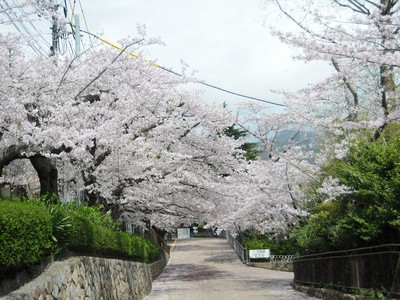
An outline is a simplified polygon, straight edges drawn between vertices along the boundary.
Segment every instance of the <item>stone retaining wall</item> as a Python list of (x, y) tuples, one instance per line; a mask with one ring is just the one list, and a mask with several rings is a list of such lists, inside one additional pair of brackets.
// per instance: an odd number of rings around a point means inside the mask
[(102, 299), (106, 300), (111, 299), (141, 299), (145, 296), (150, 293), (152, 286), (152, 280), (156, 278), (163, 270), (166, 264), (166, 260), (162, 259), (152, 264), (148, 264), (121, 260), (81, 256), (83, 257), (75, 257), (62, 261), (53, 262), (46, 271), (34, 280), (28, 283), (17, 290), (0, 299), (44, 300), (61, 299)]

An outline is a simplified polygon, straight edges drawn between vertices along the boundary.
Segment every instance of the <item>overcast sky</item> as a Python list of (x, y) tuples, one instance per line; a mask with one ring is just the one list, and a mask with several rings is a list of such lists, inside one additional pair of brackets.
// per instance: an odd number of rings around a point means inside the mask
[[(160, 37), (166, 45), (162, 46), (150, 46), (145, 48), (146, 59), (156, 60), (159, 65), (172, 69), (178, 72), (181, 70), (181, 60), (188, 64), (191, 70), (197, 71), (196, 76), (207, 83), (242, 94), (277, 102), (282, 102), (281, 96), (271, 93), (271, 89), (296, 89), (326, 77), (330, 69), (327, 65), (316, 63), (305, 64), (301, 62), (294, 62), (291, 58), (293, 51), (269, 33), (269, 25), (285, 25), (284, 19), (279, 19), (275, 7), (268, 5), (264, 8), (263, 0), (101, 0), (80, 0), (87, 22), (88, 30), (114, 43), (123, 37), (136, 35), (137, 24), (146, 25), (148, 37)], [(205, 90), (204, 98), (208, 101), (234, 103), (248, 100), (204, 87), (198, 87)], [(85, 26), (78, 0), (75, 12), (81, 15), (81, 27)], [(65, 1), (58, 0), (61, 4)], [(66, 1), (72, 4), (72, 0)]]

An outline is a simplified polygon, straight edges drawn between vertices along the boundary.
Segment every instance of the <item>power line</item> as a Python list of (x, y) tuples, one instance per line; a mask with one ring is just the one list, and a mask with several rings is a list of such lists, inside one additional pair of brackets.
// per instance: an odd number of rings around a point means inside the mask
[[(81, 1), (82, 0), (79, 0), (79, 5), (81, 9), (81, 11), (83, 18), (86, 30), (89, 31), (89, 29), (87, 21), (83, 8)], [(94, 48), (94, 44), (92, 38), (93, 37), (89, 35), (89, 42), (91, 47)], [(75, 2), (77, 1), (75, 0), (74, 0)]]
[[(217, 86), (206, 82), (199, 82), (197, 83), (207, 87), (215, 89), (225, 93), (240, 97), (273, 105), (282, 107), (286, 107), (286, 105), (279, 103), (246, 95), (239, 93), (223, 88)], [(90, 32), (89, 32), (87, 23), (83, 8), (80, 0), (79, 3), (84, 20), (86, 28), (86, 30), (80, 30), (80, 31), (89, 35), (89, 39), (92, 46), (93, 46), (93, 42), (91, 37), (95, 37), (102, 42), (107, 44), (119, 50), (127, 53), (136, 58), (140, 58), (140, 56), (134, 53), (129, 52), (114, 44)], [(183, 75), (165, 67), (159, 65), (153, 62), (153, 66), (180, 77), (183, 77)], [(33, 39), (33, 41), (37, 43), (37, 45), (29, 44), (35, 52), (44, 57), (43, 50), (39, 43)], [(5, 12), (14, 26), (21, 32), (21, 30), (9, 14)], [(27, 34), (31, 37), (33, 37), (32, 33), (30, 32), (22, 22), (21, 26)], [(72, 15), (73, 17), (74, 13), (76, 4), (76, 0), (74, 0), (73, 6), (70, 0), (69, 2), (71, 7)], [(66, 0), (64, 2), (64, 14), (67, 14)], [(69, 51), (68, 46), (65, 42), (64, 51)], [(20, 7), (20, 11), (22, 12), (23, 16), (27, 16), (27, 14)], [(12, 10), (10, 6), (5, 2), (6, 4), (14, 15), (17, 16)], [(29, 22), (35, 30), (39, 33), (35, 26), (30, 22)], [(71, 27), (74, 28), (72, 24), (72, 20), (70, 20)], [(44, 40), (45, 40), (41, 34), (38, 35)], [(15, 0), (12, 1), (15, 3)], [(2, 7), (1, 3), (0, 7)]]
[[(89, 31), (85, 13), (82, 4), (83, 3), (79, 0), (72, 0), (74, 1), (68, 0), (70, 11), (68, 11), (68, 9), (67, 0), (64, 0), (64, 12), (67, 16), (66, 18), (68, 21), (69, 26), (70, 24), (72, 34), (75, 40), (75, 46), (79, 43), (79, 47), (83, 47), (83, 53), (86, 53), (86, 49), (85, 42), (82, 36), (79, 39), (79, 41), (76, 40), (77, 38), (76, 31), (78, 16), (79, 15), (75, 14), (75, 9), (77, 9), (77, 5), (81, 6), (80, 7), (81, 13), (83, 15), (84, 23), (86, 27), (85, 30)], [(90, 45), (88, 49), (92, 49), (90, 47), (94, 48), (93, 39), (93, 38), (90, 34), (89, 37), (89, 41)], [(74, 52), (77, 57), (79, 54), (75, 52), (77, 52), (77, 46), (73, 52)], [(81, 30), (78, 31), (81, 32)]]
[[(0, 3), (0, 8), (4, 9), (3, 13), (8, 17), (10, 21), (20, 34), (24, 36), (29, 36), (28, 45), (40, 56), (46, 57), (46, 53), (42, 48), (40, 44), (33, 38), (35, 38), (29, 30), (24, 24), (22, 20), (19, 22), (20, 26), (18, 26), (15, 20), (14, 22), (13, 15), (17, 21), (18, 20), (18, 16), (11, 6), (6, 2), (8, 1), (4, 1), (4, 2), (8, 9), (7, 9)], [(27, 14), (22, 9), (23, 13), (22, 17)], [(9, 12), (6, 11), (8, 10)]]
[(42, 34), (33, 23), (29, 18), (28, 14), (27, 14), (21, 6), (18, 6), (18, 2), (17, 4), (16, 0), (13, 0), (14, 5), (17, 7), (24, 17), (28, 22), (36, 33), (35, 36), (38, 36), (42, 41), (42, 42), (48, 46), (50, 46), (49, 42), (44, 38)]
[[(284, 104), (279, 103), (262, 99), (234, 92), (214, 85), (204, 82), (198, 82), (198, 83), (208, 87), (211, 88), (227, 93), (252, 100), (261, 102), (273, 105), (282, 107), (286, 107), (286, 105)], [(96, 38), (102, 42), (121, 51), (123, 51), (136, 58), (140, 58), (140, 56), (134, 53), (130, 52), (129, 52), (114, 44), (90, 32), (83, 30), (80, 31)], [(182, 77), (183, 77), (183, 75), (167, 68), (159, 65), (155, 63), (151, 64), (158, 68), (177, 76)]]

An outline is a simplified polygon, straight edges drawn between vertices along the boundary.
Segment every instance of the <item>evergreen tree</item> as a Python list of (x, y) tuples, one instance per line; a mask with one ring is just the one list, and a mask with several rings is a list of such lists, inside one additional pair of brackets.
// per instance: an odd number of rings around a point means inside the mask
[[(240, 147), (241, 150), (245, 151), (244, 157), (248, 160), (254, 160), (259, 156), (260, 152), (257, 148), (258, 144), (254, 142), (244, 142)], [(247, 137), (247, 133), (245, 130), (238, 128), (234, 125), (229, 126), (224, 132), (228, 137), (232, 137), (236, 140), (238, 140), (243, 139)]]

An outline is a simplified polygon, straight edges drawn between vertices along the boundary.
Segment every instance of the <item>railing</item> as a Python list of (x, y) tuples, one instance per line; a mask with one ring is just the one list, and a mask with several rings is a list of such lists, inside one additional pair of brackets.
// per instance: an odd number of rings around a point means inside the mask
[(150, 234), (151, 240), (157, 244), (166, 254), (170, 255), (170, 248), (171, 248), (161, 236), (153, 229), (151, 229)]
[(247, 263), (247, 249), (242, 247), (242, 246), (229, 232), (225, 231), (223, 231), (221, 235), (225, 237), (229, 243), (236, 252), (242, 263)]
[(270, 257), (270, 261), (273, 262), (293, 262), (295, 255), (271, 255)]
[(364, 289), (388, 293), (392, 296), (400, 297), (400, 244), (389, 244), (380, 246), (343, 251), (339, 251), (299, 257), (294, 260), (294, 279), (295, 283), (301, 283), (351, 289)]

